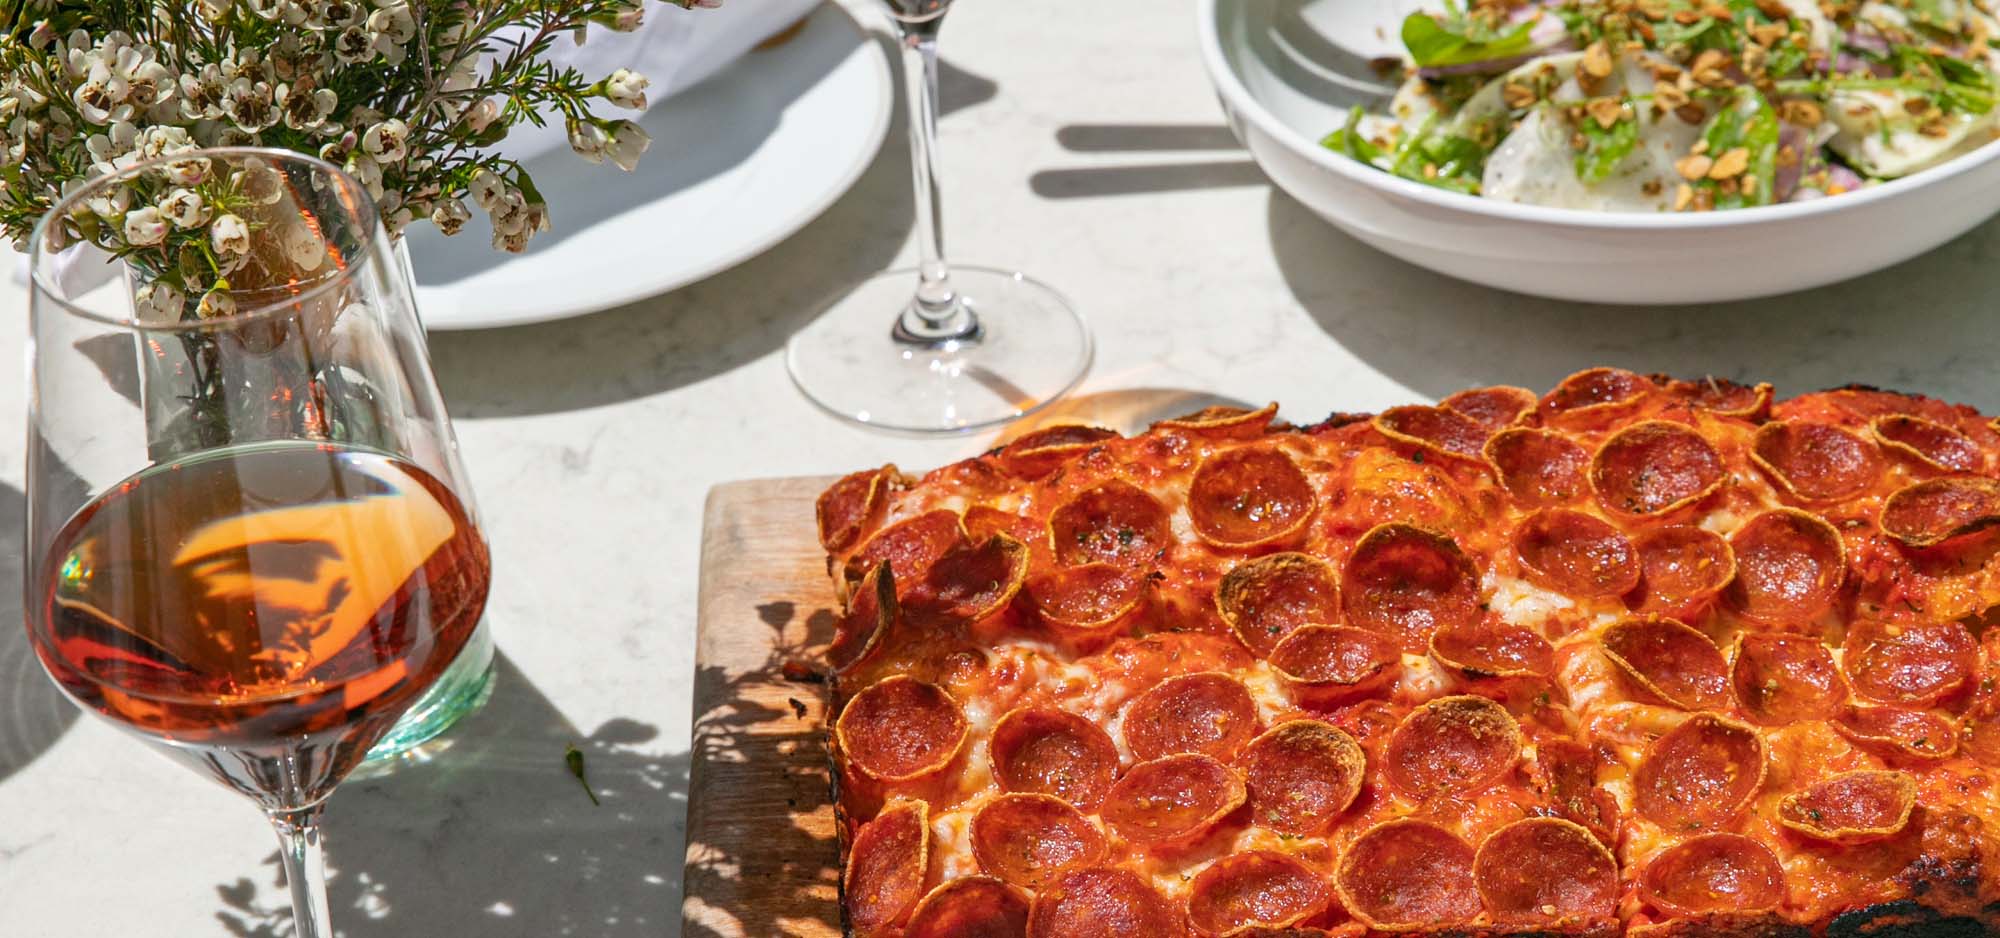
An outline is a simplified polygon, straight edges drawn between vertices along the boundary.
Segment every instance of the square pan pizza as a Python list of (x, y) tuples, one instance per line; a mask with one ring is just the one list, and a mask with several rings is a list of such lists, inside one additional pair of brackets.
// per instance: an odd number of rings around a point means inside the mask
[(2000, 431), (1972, 408), (1856, 386), (1775, 401), (1769, 385), (1677, 380), (1600, 367), (1571, 376), (1546, 395), (1504, 386), (1300, 427), (1275, 421), (1276, 408), (1203, 410), (1131, 437), (1083, 426), (1044, 427), (991, 452), (912, 478), (890, 466), (845, 476), (819, 498), (817, 522), (843, 612), (824, 660), (842, 846), (843, 926), (861, 938), (1161, 938), (1234, 935), (1946, 936), (2000, 934), (1994, 771), (2000, 767), (2000, 628)]

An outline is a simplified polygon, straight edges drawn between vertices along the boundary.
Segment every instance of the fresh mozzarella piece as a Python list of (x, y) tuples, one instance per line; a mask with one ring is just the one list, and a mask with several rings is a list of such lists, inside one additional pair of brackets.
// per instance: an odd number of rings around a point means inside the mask
[[(1700, 125), (1687, 123), (1674, 113), (1654, 114), (1652, 107), (1638, 107), (1639, 138), (1631, 153), (1603, 180), (1588, 184), (1576, 173), (1576, 152), (1570, 145), (1574, 131), (1565, 118), (1548, 105), (1534, 109), (1488, 158), (1481, 191), (1488, 198), (1545, 206), (1599, 211), (1654, 212), (1669, 210), (1679, 178), (1673, 165), (1700, 136)], [(1614, 78), (1636, 96), (1651, 93), (1655, 82), (1646, 63), (1627, 60)], [(1586, 96), (1572, 77), (1554, 92), (1556, 100), (1581, 100)]]
[(1807, 24), (1810, 29), (1810, 46), (1813, 50), (1826, 51), (1830, 49), (1836, 28), (1818, 4), (1812, 0), (1779, 0), (1793, 17)]
[(1945, 133), (1936, 137), (1919, 132), (1920, 121), (1910, 115), (1903, 105), (1912, 96), (1898, 91), (1872, 90), (1842, 90), (1829, 96), (1829, 118), (1839, 129), (1828, 145), (1865, 176), (1885, 178), (1904, 176), (1934, 166), (1994, 139), (2000, 108), (1985, 115), (1959, 114), (1944, 118)]

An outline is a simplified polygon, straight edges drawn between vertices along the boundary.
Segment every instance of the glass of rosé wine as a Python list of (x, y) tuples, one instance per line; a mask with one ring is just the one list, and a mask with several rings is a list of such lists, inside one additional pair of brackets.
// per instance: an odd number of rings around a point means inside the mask
[[(49, 675), (80, 706), (254, 801), (275, 826), (301, 938), (330, 938), (318, 817), (326, 797), (467, 645), (487, 599), (490, 561), (402, 267), (362, 183), (319, 160), (267, 149), (189, 150), (99, 176), (55, 204), (32, 235), (26, 614), (32, 644)], [(144, 207), (173, 202), (175, 233)]]
[(1009, 270), (948, 263), (944, 255), (940, 193), (936, 172), (938, 100), (937, 36), (953, 0), (884, 0), (902, 51), (916, 213), (917, 268), (879, 273), (834, 300), (788, 341), (786, 362), (793, 381), (812, 402), (832, 415), (881, 429), (911, 434), (955, 434), (999, 426), (1044, 408), (1079, 384), (1092, 359), (1092, 340), (1083, 320), (1062, 295), (1043, 283)]

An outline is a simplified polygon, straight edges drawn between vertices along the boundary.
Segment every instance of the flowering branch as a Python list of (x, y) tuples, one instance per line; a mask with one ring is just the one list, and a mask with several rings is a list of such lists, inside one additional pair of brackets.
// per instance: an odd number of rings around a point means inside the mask
[[(476, 207), (489, 215), (495, 248), (518, 252), (549, 225), (549, 209), (522, 166), (494, 149), (512, 127), (560, 115), (572, 147), (583, 158), (632, 170), (651, 140), (632, 120), (600, 116), (599, 107), (643, 111), (647, 78), (624, 68), (594, 79), (548, 62), (544, 53), (566, 35), (581, 43), (587, 28), (637, 29), (643, 0), (15, 0), (0, 15), (0, 231), (23, 245), (32, 227), (68, 190), (136, 163), (213, 146), (265, 146), (318, 155), (356, 176), (374, 198), (392, 235), (425, 217), (447, 236), (459, 232)], [(50, 224), (54, 246), (85, 239), (127, 260), (139, 275), (141, 314), (163, 318), (210, 316), (226, 311), (229, 275), (243, 263), (252, 235), (242, 207), (262, 203), (274, 181), (253, 168), (219, 176), (204, 159), (171, 160), (163, 173), (136, 178)], [(681, 7), (714, 6), (719, 0), (667, 0)]]

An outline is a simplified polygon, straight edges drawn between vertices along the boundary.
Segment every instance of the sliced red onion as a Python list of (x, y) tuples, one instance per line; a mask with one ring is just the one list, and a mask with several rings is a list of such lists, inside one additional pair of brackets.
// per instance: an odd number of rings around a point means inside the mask
[(1835, 164), (1830, 166), (1829, 177), (1829, 187), (1836, 186), (1842, 187), (1844, 191), (1854, 191), (1864, 186), (1864, 180), (1858, 173), (1843, 165)]
[(1798, 190), (1799, 182), (1806, 172), (1809, 161), (1819, 159), (1818, 155), (1807, 153), (1808, 137), (1805, 129), (1789, 124), (1783, 124), (1780, 131), (1779, 148), (1781, 152), (1788, 148), (1797, 156), (1788, 166), (1778, 165), (1774, 170), (1772, 194), (1775, 202), (1790, 201)]

